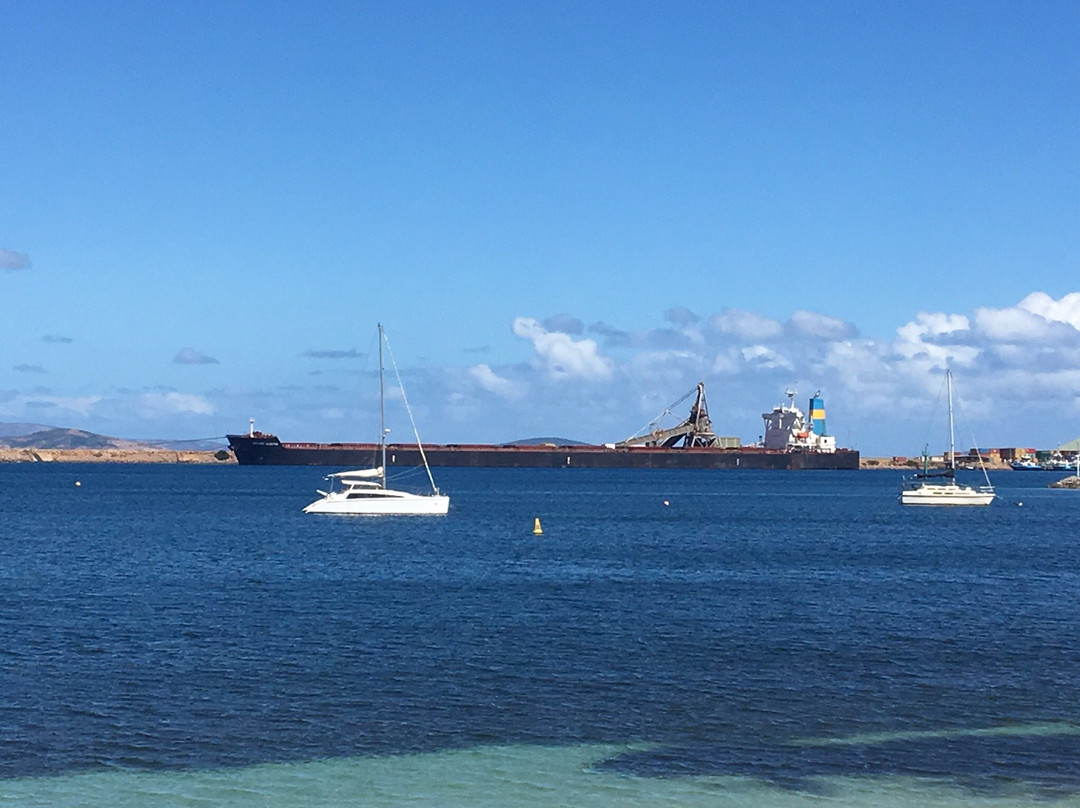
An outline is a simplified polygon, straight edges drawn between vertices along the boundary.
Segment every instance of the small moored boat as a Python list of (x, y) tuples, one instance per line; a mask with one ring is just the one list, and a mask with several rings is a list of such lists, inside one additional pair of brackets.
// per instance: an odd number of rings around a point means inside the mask
[[(421, 494), (386, 488), (386, 460), (385, 393), (383, 357), (383, 341), (389, 346), (383, 328), (379, 323), (380, 441), (381, 465), (374, 468), (339, 472), (326, 476), (331, 482), (329, 491), (317, 491), (322, 497), (304, 508), (305, 513), (348, 515), (444, 515), (448, 513), (449, 497), (441, 493), (436, 487), (414, 423), (413, 428), (419, 450), (432, 490), (431, 494)], [(402, 397), (411, 422), (412, 416), (403, 392)]]
[(1021, 471), (1032, 470), (1043, 470), (1043, 466), (1029, 457), (1025, 457), (1018, 460), (1012, 461), (1009, 466), (1013, 470)]
[(304, 513), (352, 514), (359, 515), (442, 515), (448, 513), (449, 497), (436, 491), (432, 494), (426, 495), (385, 488), (384, 468), (375, 468), (340, 472), (326, 476), (331, 482), (331, 491), (317, 491), (323, 497), (304, 508)]
[(923, 455), (923, 472), (903, 481), (900, 499), (902, 505), (937, 506), (989, 506), (996, 496), (980, 457), (980, 463), (986, 482), (985, 486), (975, 487), (957, 482), (955, 478), (956, 468), (953, 422), (952, 397), (952, 377), (951, 370), (946, 370), (946, 379), (948, 394), (949, 434), (949, 467), (941, 471), (933, 472), (929, 470), (928, 456), (925, 449)]

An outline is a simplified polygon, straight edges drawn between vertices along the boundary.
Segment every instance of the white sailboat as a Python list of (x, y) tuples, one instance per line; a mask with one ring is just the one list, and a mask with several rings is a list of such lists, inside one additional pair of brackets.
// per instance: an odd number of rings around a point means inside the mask
[(952, 377), (951, 370), (946, 370), (946, 378), (948, 397), (949, 435), (949, 467), (943, 471), (929, 472), (925, 451), (923, 472), (904, 480), (899, 501), (904, 505), (939, 506), (989, 506), (996, 496), (980, 457), (980, 463), (986, 482), (985, 486), (975, 487), (957, 483), (955, 476), (956, 469), (954, 439), (952, 396)]
[[(348, 515), (444, 515), (448, 512), (449, 498), (436, 487), (414, 424), (414, 434), (432, 490), (431, 494), (420, 494), (386, 488), (386, 457), (385, 394), (383, 355), (383, 342), (390, 346), (382, 327), (379, 323), (380, 444), (381, 465), (375, 468), (339, 472), (326, 476), (331, 482), (330, 491), (319, 490), (320, 498), (303, 509), (305, 513)], [(403, 398), (411, 422), (412, 415), (403, 391)]]

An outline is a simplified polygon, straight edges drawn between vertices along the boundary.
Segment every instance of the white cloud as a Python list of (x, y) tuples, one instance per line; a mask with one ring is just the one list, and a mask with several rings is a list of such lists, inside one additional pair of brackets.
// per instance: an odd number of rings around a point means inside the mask
[(688, 342), (694, 345), (704, 345), (706, 341), (705, 335), (700, 329), (693, 327), (683, 327), (679, 332)]
[(855, 335), (856, 329), (850, 324), (840, 319), (807, 311), (797, 311), (790, 317), (789, 324), (795, 335), (826, 340), (840, 340), (847, 339)]
[(20, 420), (25, 417), (27, 409), (47, 407), (56, 411), (57, 417), (61, 417), (65, 414), (79, 418), (87, 416), (103, 399), (99, 396), (70, 397), (45, 394), (35, 395), (22, 395), (16, 394), (6, 399), (0, 407), (0, 413), (5, 419)]
[(968, 318), (962, 315), (953, 315), (941, 313), (934, 313), (918, 312), (915, 320), (898, 328), (897, 332), (904, 341), (919, 342), (926, 336), (935, 336), (969, 330), (970, 326)]
[(724, 375), (733, 374), (738, 372), (741, 366), (741, 355), (739, 351), (733, 347), (729, 349), (718, 353), (713, 357), (712, 366), (712, 372), (717, 374)]
[(581, 320), (568, 314), (559, 314), (546, 318), (543, 322), (543, 326), (550, 331), (557, 331), (574, 335), (579, 335), (584, 333), (584, 325)]
[(176, 392), (150, 392), (137, 395), (133, 402), (134, 407), (141, 417), (152, 419), (157, 419), (177, 415), (212, 415), (215, 411), (213, 406), (201, 396)]
[(1024, 309), (1051, 321), (1067, 323), (1080, 331), (1080, 293), (1075, 292), (1064, 295), (1060, 300), (1055, 300), (1043, 292), (1034, 292), (1027, 296), (1018, 304), (1018, 308)]
[(761, 368), (772, 369), (780, 368), (794, 370), (794, 366), (790, 360), (772, 349), (761, 345), (752, 345), (742, 349), (741, 354), (746, 362)]
[(217, 359), (203, 354), (191, 348), (183, 348), (173, 357), (173, 362), (177, 364), (197, 365), (214, 364), (220, 364)]
[(1039, 292), (1029, 295), (1016, 306), (1002, 309), (978, 308), (975, 314), (975, 328), (983, 337), (992, 342), (1013, 343), (1038, 343), (1042, 345), (1066, 345), (1075, 344), (1080, 323), (1080, 294), (1065, 295), (1059, 302), (1054, 300), (1044, 293)]
[(468, 373), (484, 390), (511, 401), (517, 400), (523, 397), (527, 389), (525, 384), (502, 377), (497, 374), (486, 364), (478, 364), (469, 369)]
[(31, 262), (28, 256), (10, 249), (0, 248), (0, 270), (22, 270), (30, 268)]
[(568, 334), (547, 330), (534, 318), (518, 317), (513, 322), (513, 334), (531, 341), (536, 352), (536, 359), (548, 376), (554, 379), (572, 378), (593, 381), (609, 380), (613, 373), (612, 359), (599, 355), (597, 343), (590, 339), (573, 340)]
[(1043, 317), (1021, 308), (994, 309), (980, 308), (975, 311), (975, 327), (981, 335), (992, 341), (999, 342), (1027, 342), (1044, 341), (1052, 337), (1054, 326)]
[(682, 306), (677, 306), (667, 310), (664, 315), (668, 321), (678, 326), (685, 327), (693, 326), (701, 320), (694, 312), (687, 308)]
[(898, 339), (894, 344), (894, 349), (899, 356), (909, 359), (918, 359), (930, 365), (943, 367), (954, 362), (967, 363), (973, 361), (979, 352), (978, 348), (963, 344), (965, 339), (970, 340), (970, 322), (966, 316), (940, 313), (918, 312), (915, 320), (897, 328)]
[(305, 351), (302, 355), (308, 358), (337, 360), (342, 359), (351, 359), (364, 358), (365, 354), (359, 352), (355, 349), (328, 349), (324, 350), (311, 350)]
[(650, 391), (658, 394), (659, 398), (667, 398), (674, 394), (691, 387), (690, 379), (698, 380), (708, 374), (709, 368), (707, 357), (697, 351), (685, 350), (672, 350), (670, 351), (648, 351), (636, 354), (625, 361), (619, 368), (621, 376), (634, 380), (645, 380)]
[(709, 318), (709, 326), (715, 331), (741, 340), (757, 342), (782, 337), (783, 327), (779, 322), (764, 316), (747, 311), (729, 308), (725, 309)]

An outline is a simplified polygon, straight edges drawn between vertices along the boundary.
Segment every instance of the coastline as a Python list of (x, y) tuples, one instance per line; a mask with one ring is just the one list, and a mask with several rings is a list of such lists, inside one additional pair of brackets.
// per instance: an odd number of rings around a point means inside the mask
[(161, 449), (45, 449), (23, 448), (16, 449), (0, 448), (0, 463), (41, 462), (72, 463), (147, 463), (164, 464), (169, 463), (227, 465), (236, 465), (236, 460), (232, 453), (225, 450), (211, 451), (181, 451)]
[[(897, 470), (913, 472), (921, 471), (921, 462), (916, 458), (870, 457), (861, 457), (860, 462), (860, 470)], [(987, 457), (983, 460), (987, 472), (1012, 471), (1008, 463), (994, 458)], [(966, 458), (958, 458), (958, 463), (966, 462)], [(931, 464), (931, 469), (939, 468), (940, 465)]]

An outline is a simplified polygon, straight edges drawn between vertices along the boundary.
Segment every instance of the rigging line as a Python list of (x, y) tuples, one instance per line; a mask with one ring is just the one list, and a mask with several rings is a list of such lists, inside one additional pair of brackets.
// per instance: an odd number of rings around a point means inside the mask
[(698, 390), (696, 386), (689, 391), (676, 401), (671, 404), (642, 428), (632, 435), (628, 440), (642, 436), (651, 432), (658, 426), (661, 419), (668, 415), (674, 415), (673, 409), (686, 400)]
[(983, 460), (982, 453), (977, 440), (974, 435), (973, 429), (970, 422), (967, 418), (958, 395), (954, 393), (954, 403), (964, 420), (964, 423), (970, 433), (971, 441), (974, 446), (979, 463), (980, 470), (982, 471), (988, 485), (990, 484), (987, 470)]
[(420, 469), (417, 467), (410, 467), (403, 470), (396, 468), (391, 476), (393, 480), (397, 481), (402, 480), (407, 480), (420, 473)]
[(387, 348), (388, 355), (390, 356), (391, 362), (402, 398), (412, 426), (417, 445), (429, 479), (432, 489), (437, 491), (430, 469), (426, 459), (426, 455), (422, 444), (419, 435), (400, 375), (386, 332), (383, 330), (382, 336)]

